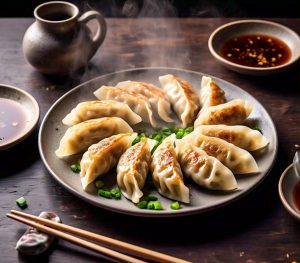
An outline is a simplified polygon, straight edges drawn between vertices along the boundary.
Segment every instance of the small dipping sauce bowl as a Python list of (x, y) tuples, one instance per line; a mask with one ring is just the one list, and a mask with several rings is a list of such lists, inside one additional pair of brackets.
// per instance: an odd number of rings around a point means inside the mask
[[(208, 41), (208, 46), (211, 53), (216, 60), (227, 68), (239, 73), (251, 75), (268, 75), (280, 72), (288, 68), (300, 58), (300, 38), (297, 33), (287, 27), (277, 23), (261, 20), (240, 20), (225, 24), (215, 30), (211, 35)], [(289, 54), (289, 58), (281, 64), (273, 66), (264, 67), (260, 66), (254, 66), (244, 65), (240, 63), (236, 63), (222, 54), (222, 50), (225, 44), (232, 39), (253, 35), (269, 37), (284, 43), (287, 46)], [(256, 56), (260, 55), (252, 53), (250, 55)]]
[(21, 89), (8, 85), (0, 84), (0, 151), (5, 150), (11, 147), (20, 142), (30, 135), (36, 126), (38, 122), (40, 113), (38, 104), (33, 96)]
[(294, 164), (290, 164), (282, 174), (279, 181), (278, 188), (280, 198), (283, 205), (285, 207), (289, 214), (291, 214), (296, 220), (300, 221), (300, 211), (298, 207), (297, 209), (297, 200), (300, 201), (297, 199), (297, 195), (299, 198), (299, 192), (300, 188), (299, 187), (300, 179), (297, 175), (294, 168)]

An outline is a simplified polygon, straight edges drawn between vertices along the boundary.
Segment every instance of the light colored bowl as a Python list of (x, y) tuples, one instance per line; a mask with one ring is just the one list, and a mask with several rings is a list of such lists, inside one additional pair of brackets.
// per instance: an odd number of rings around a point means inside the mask
[[(208, 46), (211, 53), (217, 61), (229, 69), (230, 69), (239, 73), (251, 75), (267, 75), (277, 73), (288, 68), (299, 59), (300, 55), (300, 39), (299, 35), (292, 30), (287, 27), (280, 24), (268, 21), (260, 20), (239, 20), (223, 25), (215, 30), (211, 35), (208, 41)], [(283, 64), (277, 66), (265, 68), (253, 67), (241, 65), (230, 61), (221, 56), (221, 49), (224, 43), (228, 40), (235, 36), (243, 35), (247, 35), (250, 34), (259, 34), (272, 36), (277, 38), (285, 42), (291, 51), (291, 56), (290, 60)]]
[(282, 174), (279, 181), (278, 188), (280, 198), (284, 207), (285, 207), (289, 214), (290, 214), (296, 219), (300, 221), (300, 211), (298, 211), (293, 200), (293, 192), (294, 188), (296, 185), (300, 180), (297, 176), (294, 170), (293, 164), (290, 164)]
[(26, 114), (26, 124), (24, 129), (15, 137), (8, 141), (4, 144), (0, 145), (0, 151), (7, 149), (11, 147), (25, 139), (25, 138), (31, 134), (38, 122), (40, 113), (38, 104), (32, 95), (25, 91), (21, 89), (8, 85), (0, 84), (0, 98), (10, 99), (20, 104), (22, 108)]

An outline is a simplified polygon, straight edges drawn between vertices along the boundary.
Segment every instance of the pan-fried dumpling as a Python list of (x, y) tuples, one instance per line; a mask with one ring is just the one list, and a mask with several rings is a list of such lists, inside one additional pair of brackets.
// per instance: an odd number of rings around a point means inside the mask
[(137, 114), (142, 117), (142, 121), (149, 123), (153, 126), (151, 127), (157, 127), (157, 125), (151, 106), (148, 101), (148, 98), (145, 96), (136, 92), (130, 91), (126, 91), (120, 88), (109, 86), (103, 86), (101, 87), (93, 93), (98, 99), (103, 100), (113, 100), (125, 103)]
[(166, 95), (165, 91), (152, 84), (143, 82), (129, 81), (122, 81), (124, 82), (120, 82), (115, 86), (128, 91), (134, 91), (147, 97), (152, 108), (155, 111), (156, 115), (160, 117), (163, 121), (168, 122), (174, 122), (174, 120), (170, 117), (171, 113), (171, 105)]
[(208, 107), (217, 105), (225, 103), (225, 94), (223, 90), (209, 77), (205, 76), (203, 76), (201, 82), (200, 96), (200, 100), (201, 106), (202, 106), (201, 111), (206, 108)]
[(208, 155), (215, 157), (231, 170), (235, 174), (240, 174), (255, 173), (259, 172), (259, 170), (255, 160), (249, 152), (223, 140), (215, 137), (209, 137), (202, 134), (196, 130), (191, 133), (183, 138), (183, 140), (203, 149)]
[(107, 117), (103, 118), (99, 118), (85, 121), (68, 128), (60, 142), (59, 147), (55, 152), (58, 158), (62, 158), (71, 155), (83, 152), (91, 145), (98, 142), (103, 139), (111, 136), (115, 134), (130, 132), (132, 132), (132, 128), (125, 121), (120, 118), (116, 117)]
[(66, 117), (62, 120), (63, 124), (71, 126), (87, 120), (92, 119), (104, 117), (117, 117), (121, 118), (131, 125), (137, 124), (142, 121), (141, 117), (132, 111), (127, 104), (121, 102), (110, 100), (98, 100), (94, 101), (87, 101), (79, 103)]
[(165, 90), (175, 112), (182, 123), (183, 127), (187, 127), (187, 126), (192, 124), (196, 118), (197, 115), (200, 109), (200, 103), (199, 96), (190, 83), (174, 75), (168, 74), (169, 75), (159, 76), (159, 80), (164, 90)]
[(114, 135), (108, 138), (106, 138), (95, 144), (91, 145), (85, 153), (84, 153), (80, 163), (81, 171), (80, 173), (83, 189), (86, 189), (88, 185), (94, 181), (97, 177), (106, 173), (117, 164), (119, 159), (124, 152), (130, 147), (133, 141), (137, 135), (136, 133), (124, 133), (122, 134)]
[(252, 105), (250, 102), (240, 99), (235, 99), (226, 103), (208, 107), (203, 109), (199, 114), (194, 124), (195, 128), (201, 125), (226, 124), (227, 125), (235, 125), (243, 123), (252, 111)]
[(208, 189), (215, 190), (232, 190), (237, 188), (237, 183), (235, 178), (232, 172), (217, 159), (211, 156), (207, 155), (204, 151), (197, 147), (189, 143), (182, 140), (176, 140), (176, 149), (177, 157), (185, 176), (191, 178), (195, 183)]
[(151, 163), (152, 177), (155, 186), (160, 194), (168, 198), (177, 200), (186, 203), (190, 203), (189, 196), (189, 189), (185, 185), (183, 181), (183, 177), (181, 169), (176, 157), (176, 153), (174, 147), (175, 135), (173, 134), (164, 140), (158, 147), (153, 154)]
[(204, 135), (212, 137), (216, 137), (224, 140), (248, 151), (255, 151), (263, 148), (267, 146), (269, 142), (259, 131), (250, 128), (246, 126), (238, 125), (233, 126), (221, 125), (202, 125), (197, 127), (197, 131)]
[(117, 181), (118, 185), (121, 190), (122, 194), (133, 202), (138, 203), (143, 194), (142, 190), (144, 186), (150, 166), (151, 160), (151, 151), (154, 146), (156, 142), (155, 140), (147, 139), (140, 142), (127, 149), (120, 159), (118, 163), (117, 170)]

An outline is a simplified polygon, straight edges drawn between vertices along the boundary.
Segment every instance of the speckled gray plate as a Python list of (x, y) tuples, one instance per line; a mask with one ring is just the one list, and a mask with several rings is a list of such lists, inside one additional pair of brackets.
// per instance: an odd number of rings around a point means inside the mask
[(39, 108), (38, 104), (32, 95), (25, 91), (21, 89), (11, 86), (3, 84), (0, 84), (0, 98), (10, 99), (20, 104), (26, 115), (25, 128), (15, 137), (0, 146), (0, 151), (7, 149), (15, 145), (23, 140), (28, 136), (29, 136), (36, 126), (38, 122), (39, 118)]
[[(172, 201), (163, 197), (159, 197), (165, 209), (163, 211), (143, 210), (138, 208), (124, 197), (120, 201), (108, 199), (97, 196), (96, 193), (88, 193), (83, 191), (81, 185), (79, 176), (70, 171), (69, 164), (59, 159), (55, 155), (55, 151), (58, 147), (60, 140), (68, 127), (63, 125), (61, 121), (68, 112), (80, 102), (95, 99), (93, 92), (102, 85), (114, 85), (120, 81), (130, 80), (151, 82), (159, 86), (158, 76), (169, 73), (178, 75), (193, 84), (195, 88), (199, 89), (203, 74), (196, 72), (178, 69), (160, 68), (144, 68), (123, 71), (110, 74), (99, 77), (82, 84), (67, 93), (62, 97), (50, 108), (43, 121), (40, 129), (39, 138), (39, 148), (41, 156), (47, 168), (54, 178), (63, 186), (77, 196), (97, 206), (117, 212), (138, 216), (166, 217), (180, 216), (205, 212), (225, 205), (241, 197), (254, 188), (264, 179), (270, 170), (276, 157), (277, 149), (277, 136), (275, 127), (269, 115), (262, 105), (252, 96), (238, 87), (218, 78), (213, 78), (221, 88), (225, 91), (227, 100), (235, 98), (241, 98), (246, 99), (254, 104), (254, 109), (249, 119), (255, 120), (257, 124), (262, 130), (264, 135), (270, 141), (269, 145), (264, 151), (254, 154), (261, 172), (258, 174), (241, 176), (237, 178), (239, 188), (237, 191), (229, 193), (223, 193), (204, 190), (190, 182), (186, 183), (190, 187), (191, 201), (190, 205), (183, 205), (181, 210), (170, 210), (170, 204)], [(111, 186), (116, 184), (115, 175), (107, 175), (102, 178), (106, 185)], [(157, 194), (154, 189), (150, 192)]]

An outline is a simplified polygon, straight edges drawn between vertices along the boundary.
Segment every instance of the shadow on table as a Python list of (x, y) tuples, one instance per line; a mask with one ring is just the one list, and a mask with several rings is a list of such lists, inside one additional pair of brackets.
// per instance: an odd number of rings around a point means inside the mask
[(4, 150), (0, 152), (1, 167), (0, 174), (2, 176), (7, 176), (22, 170), (38, 159), (39, 155), (38, 150), (38, 139), (37, 141), (38, 133), (38, 129), (35, 129), (33, 133), (23, 141), (19, 143), (11, 148)]

